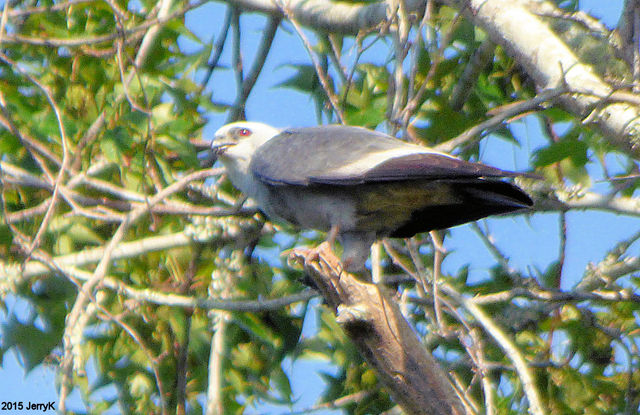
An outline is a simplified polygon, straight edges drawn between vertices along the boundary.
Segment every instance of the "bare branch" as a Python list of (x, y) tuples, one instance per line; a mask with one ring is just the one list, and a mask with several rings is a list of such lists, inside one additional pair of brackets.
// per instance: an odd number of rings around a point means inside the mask
[[(633, 216), (640, 216), (640, 198), (636, 197), (602, 195), (594, 192), (587, 191), (579, 187), (566, 189), (554, 189), (551, 197), (540, 194), (541, 197), (536, 197), (534, 209), (539, 212), (550, 211), (589, 210), (597, 210)], [(532, 190), (536, 194), (536, 184), (530, 187), (525, 185), (524, 187)]]
[(515, 344), (499, 326), (472, 300), (465, 298), (450, 286), (443, 284), (442, 287), (444, 291), (467, 310), (483, 327), (486, 333), (495, 339), (497, 343), (507, 356), (512, 362), (519, 376), (529, 403), (529, 412), (534, 415), (542, 415), (547, 413), (543, 404), (534, 378), (524, 357)]
[(222, 54), (224, 46), (225, 45), (231, 23), (232, 12), (232, 8), (228, 7), (226, 12), (224, 21), (221, 27), (221, 31), (219, 35), (217, 40), (213, 46), (213, 55), (208, 65), (207, 72), (203, 79), (201, 83), (200, 91), (202, 92), (208, 83), (215, 69)]
[[(536, 288), (517, 287), (509, 290), (477, 296), (473, 297), (471, 301), (480, 305), (501, 302), (507, 302), (519, 297), (548, 302), (560, 302), (564, 303), (590, 301), (605, 302), (617, 302), (626, 301), (640, 303), (640, 295), (632, 292), (631, 290), (625, 289), (618, 291), (605, 290), (585, 291), (573, 290), (575, 291), (545, 290)], [(637, 264), (640, 265), (640, 260)]]
[[(71, 332), (77, 329), (79, 321), (87, 304), (93, 296), (93, 290), (96, 286), (105, 276), (111, 262), (113, 252), (124, 237), (130, 226), (148, 212), (147, 204), (135, 209), (128, 214), (104, 249), (104, 253), (91, 278), (85, 282), (79, 292), (73, 307), (67, 318), (65, 333), (63, 337), (64, 351), (64, 356), (61, 369), (63, 378), (63, 383), (60, 390), (60, 409), (64, 408), (64, 403), (68, 394), (71, 380), (71, 371), (74, 365), (74, 350), (77, 344), (73, 342)], [(196, 172), (186, 176), (164, 189), (148, 200), (148, 206), (153, 206), (170, 195), (183, 189), (191, 181), (205, 178), (213, 174), (211, 169)]]
[(263, 67), (271, 47), (278, 27), (280, 22), (280, 17), (270, 17), (264, 30), (263, 35), (258, 52), (257, 52), (252, 65), (247, 75), (243, 77), (240, 81), (236, 99), (230, 112), (227, 118), (227, 122), (234, 121), (244, 117), (244, 110), (247, 99), (254, 86)]
[(332, 108), (341, 123), (344, 123), (344, 116), (342, 108), (339, 103), (339, 98), (335, 93), (329, 79), (328, 73), (323, 69), (317, 56), (302, 29), (295, 19), (285, 4), (283, 11), (284, 13), (290, 21), (302, 41), (305, 48), (312, 61), (321, 84), (328, 98)]
[(449, 99), (450, 105), (454, 111), (459, 111), (463, 106), (469, 96), (478, 77), (483, 70), (491, 61), (494, 55), (495, 45), (491, 40), (487, 39), (474, 51), (463, 73), (454, 88)]
[(200, 0), (193, 3), (189, 3), (181, 9), (175, 11), (164, 16), (159, 15), (155, 18), (146, 20), (141, 24), (132, 28), (127, 29), (122, 33), (113, 33), (105, 35), (80, 37), (74, 38), (53, 38), (33, 37), (16, 34), (5, 34), (3, 41), (10, 43), (22, 43), (39, 46), (54, 47), (74, 47), (112, 42), (122, 36), (130, 37), (140, 32), (144, 32), (157, 25), (163, 25), (168, 22), (177, 17), (182, 16), (191, 10), (201, 6), (207, 2), (206, 0)]
[[(515, 2), (508, 0), (468, 0), (463, 2), (464, 11), (471, 20), (486, 30), (494, 42), (503, 46), (523, 67), (541, 89), (553, 89), (566, 84), (571, 91), (585, 89), (591, 91), (597, 91), (596, 95), (611, 95), (611, 87), (602, 80), (589, 66), (584, 64), (549, 27), (528, 9), (528, 2)], [(640, 113), (637, 107), (620, 103), (598, 106), (598, 100), (590, 96), (573, 95), (558, 98), (566, 109), (582, 118), (589, 117), (616, 146), (636, 157), (640, 156), (640, 140), (637, 133), (640, 129)]]
[[(336, 34), (348, 34), (355, 35), (361, 31), (373, 28), (388, 18), (388, 10), (393, 0), (387, 0), (378, 2), (366, 3), (338, 2), (327, 2), (323, 0), (287, 0), (283, 5), (292, 18), (298, 21), (305, 26), (309, 26), (324, 32)], [(232, 0), (233, 4), (244, 9), (271, 14), (282, 15), (282, 10), (279, 3), (271, 0)], [(421, 12), (425, 8), (426, 0), (405, 0), (406, 8), (409, 13)]]
[(491, 118), (470, 128), (458, 136), (435, 147), (436, 151), (451, 152), (462, 145), (467, 145), (479, 141), (485, 134), (493, 129), (500, 127), (507, 120), (528, 111), (539, 109), (541, 105), (558, 97), (567, 92), (565, 87), (563, 86), (543, 91), (530, 100), (516, 102), (492, 111), (496, 114)]
[(450, 383), (433, 358), (420, 342), (402, 315), (397, 305), (381, 287), (361, 281), (344, 271), (327, 243), (323, 243), (318, 249), (311, 252), (294, 251), (291, 256), (291, 260), (304, 264), (305, 270), (311, 276), (329, 305), (337, 315), (337, 320), (345, 330), (370, 366), (376, 370), (381, 381), (393, 398), (409, 414), (466, 414), (464, 407), (457, 397)]

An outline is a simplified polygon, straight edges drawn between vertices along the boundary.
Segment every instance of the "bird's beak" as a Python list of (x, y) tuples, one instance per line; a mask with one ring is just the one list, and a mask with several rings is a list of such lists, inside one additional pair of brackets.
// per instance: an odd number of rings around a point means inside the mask
[(224, 153), (226, 149), (232, 146), (238, 144), (229, 138), (225, 135), (221, 134), (222, 135), (216, 135), (209, 145), (210, 147), (205, 150), (199, 152), (198, 156), (201, 167), (209, 167), (213, 165), (217, 160), (220, 155)]
[(237, 144), (237, 142), (231, 139), (225, 135), (216, 135), (214, 139), (211, 144), (211, 149), (216, 156), (218, 156), (224, 153), (226, 149)]

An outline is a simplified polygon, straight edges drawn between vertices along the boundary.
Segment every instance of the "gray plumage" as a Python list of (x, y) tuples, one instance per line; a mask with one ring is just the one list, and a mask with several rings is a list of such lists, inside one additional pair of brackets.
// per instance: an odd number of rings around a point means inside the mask
[(224, 126), (217, 132), (213, 144), (233, 184), (256, 201), (264, 212), (273, 219), (286, 221), (300, 227), (327, 231), (334, 230), (343, 246), (342, 262), (352, 272), (363, 268), (373, 242), (382, 237), (408, 237), (420, 232), (451, 227), (491, 215), (511, 212), (532, 206), (532, 200), (520, 188), (499, 178), (516, 176), (516, 173), (462, 160), (426, 148), (401, 141), (384, 134), (362, 128), (336, 125), (279, 130), (261, 123), (239, 122)]

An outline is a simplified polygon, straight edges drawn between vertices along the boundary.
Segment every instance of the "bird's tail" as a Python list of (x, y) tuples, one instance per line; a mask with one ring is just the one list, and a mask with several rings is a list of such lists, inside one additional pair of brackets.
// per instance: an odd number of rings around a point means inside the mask
[(449, 197), (436, 204), (428, 202), (422, 207), (413, 211), (411, 219), (393, 232), (390, 236), (395, 237), (408, 237), (418, 233), (438, 229), (444, 229), (480, 219), (489, 216), (509, 213), (531, 207), (534, 203), (525, 192), (512, 183), (495, 179), (471, 179), (467, 180), (449, 180), (438, 183), (448, 189)]

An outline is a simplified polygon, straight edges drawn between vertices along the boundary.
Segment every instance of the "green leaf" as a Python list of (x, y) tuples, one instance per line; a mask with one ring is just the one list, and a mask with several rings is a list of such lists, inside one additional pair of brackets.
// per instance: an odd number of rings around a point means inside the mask
[(559, 162), (567, 158), (571, 159), (572, 163), (577, 166), (583, 166), (589, 161), (587, 154), (588, 148), (587, 144), (577, 139), (569, 138), (553, 143), (546, 147), (535, 151), (533, 162), (535, 166), (542, 167)]
[(278, 366), (271, 374), (273, 384), (280, 395), (282, 403), (287, 403), (291, 402), (292, 398), (292, 390), (290, 381), (288, 377), (284, 371)]
[(280, 82), (275, 86), (289, 88), (308, 93), (316, 92), (320, 85), (315, 68), (311, 65), (298, 65), (288, 64), (282, 66), (287, 67), (294, 68), (295, 74), (284, 81)]
[(100, 147), (102, 152), (107, 159), (112, 162), (118, 164), (122, 162), (124, 154), (132, 147), (132, 140), (130, 136), (123, 127), (118, 126), (106, 131), (104, 136), (100, 143)]
[(25, 324), (20, 322), (12, 315), (7, 322), (3, 324), (1, 329), (4, 346), (8, 349), (14, 347), (19, 353), (24, 363), (25, 370), (28, 372), (43, 362), (43, 361), (60, 342), (60, 337), (54, 333), (42, 330), (31, 324)]
[(7, 225), (0, 223), (0, 244), (3, 245), (8, 245), (12, 242), (13, 238), (13, 237), (12, 233), (10, 229)]

